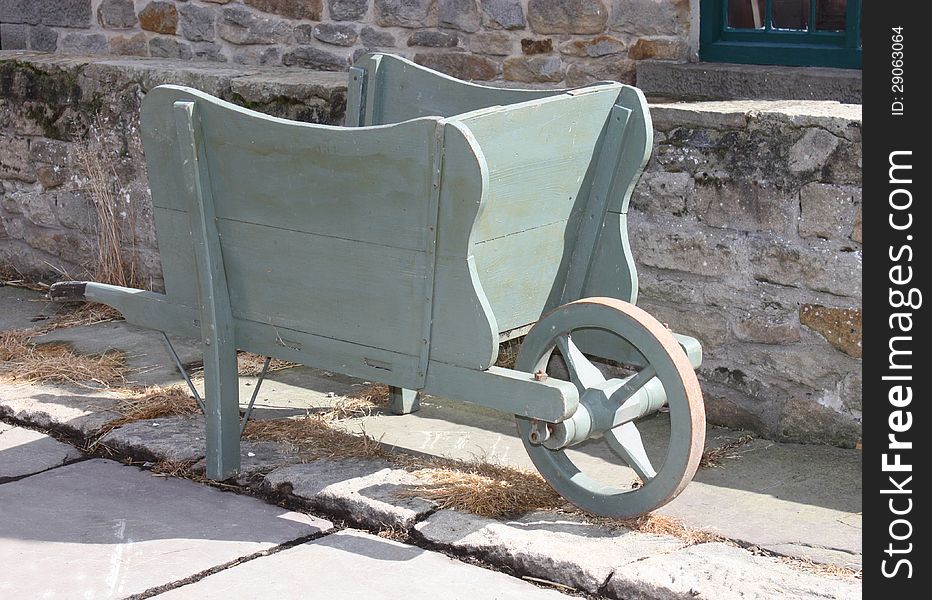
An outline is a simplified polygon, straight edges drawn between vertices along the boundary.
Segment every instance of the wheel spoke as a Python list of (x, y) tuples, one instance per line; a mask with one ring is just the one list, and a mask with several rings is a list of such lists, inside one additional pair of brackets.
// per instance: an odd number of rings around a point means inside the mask
[(645, 448), (639, 431), (633, 422), (628, 422), (605, 433), (604, 437), (610, 448), (626, 462), (638, 475), (644, 483), (656, 476), (656, 472), (652, 465)]
[(556, 343), (565, 362), (571, 380), (581, 392), (598, 384), (605, 382), (605, 378), (595, 365), (590, 362), (579, 349), (568, 334), (557, 336)]

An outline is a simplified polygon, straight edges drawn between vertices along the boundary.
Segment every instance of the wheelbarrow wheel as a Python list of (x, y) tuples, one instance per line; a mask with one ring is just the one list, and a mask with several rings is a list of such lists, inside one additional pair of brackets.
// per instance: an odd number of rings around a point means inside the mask
[[(699, 383), (687, 356), (669, 330), (646, 312), (630, 303), (610, 298), (587, 298), (559, 307), (542, 318), (530, 331), (523, 342), (516, 364), (517, 370), (560, 378), (551, 362), (554, 353), (560, 353), (570, 380), (575, 384), (582, 398), (587, 390), (616, 389), (624, 381), (650, 382), (652, 390), (663, 390), (653, 396), (665, 397), (665, 404), (669, 409), (670, 437), (665, 458), (658, 468), (648, 455), (634, 418), (623, 418), (624, 422), (590, 436), (594, 438), (601, 436), (612, 452), (640, 477), (642, 484), (619, 486), (617, 482), (604, 482), (588, 474), (575, 464), (564, 447), (553, 449), (542, 442), (548, 433), (561, 425), (545, 424), (517, 416), (518, 429), (531, 459), (546, 481), (566, 499), (583, 509), (599, 515), (624, 518), (640, 515), (664, 505), (680, 493), (695, 474), (703, 451), (705, 434), (705, 414)], [(573, 341), (574, 331), (582, 339), (588, 329), (608, 332), (622, 344), (626, 343), (637, 351), (640, 371), (629, 378), (608, 381)], [(606, 397), (608, 402), (624, 398), (625, 392)], [(659, 408), (655, 401), (651, 413)]]

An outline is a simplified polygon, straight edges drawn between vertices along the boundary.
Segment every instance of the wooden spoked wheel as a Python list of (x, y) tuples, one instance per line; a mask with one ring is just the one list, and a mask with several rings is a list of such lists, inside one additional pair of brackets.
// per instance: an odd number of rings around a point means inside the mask
[[(579, 391), (581, 405), (602, 393), (603, 402), (591, 411), (599, 414), (603, 425), (584, 435), (593, 439), (600, 434), (614, 454), (637, 473), (644, 485), (629, 487), (599, 480), (582, 471), (567, 454), (566, 449), (581, 439), (554, 449), (552, 439), (549, 447), (542, 439), (551, 431), (572, 429), (573, 421), (587, 423), (597, 419), (569, 419), (563, 424), (543, 424), (524, 417), (517, 417), (518, 428), (533, 463), (552, 487), (572, 503), (595, 514), (614, 517), (630, 517), (640, 515), (662, 506), (680, 493), (696, 472), (704, 446), (705, 414), (699, 383), (687, 356), (668, 329), (649, 314), (632, 304), (611, 298), (587, 298), (558, 307), (541, 319), (531, 330), (522, 344), (516, 368), (529, 373), (547, 373), (552, 355), (556, 352), (562, 356), (570, 379)], [(594, 329), (609, 332), (620, 344), (636, 348), (641, 363), (631, 377), (607, 380), (573, 341), (573, 333)], [(670, 438), (665, 459), (654, 464), (646, 451), (635, 419), (656, 411), (662, 404), (669, 407)]]

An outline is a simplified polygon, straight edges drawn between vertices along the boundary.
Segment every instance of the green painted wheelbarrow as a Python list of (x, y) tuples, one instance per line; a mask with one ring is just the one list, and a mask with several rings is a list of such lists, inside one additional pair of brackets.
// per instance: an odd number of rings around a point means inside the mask
[[(271, 118), (186, 87), (158, 86), (146, 96), (140, 116), (166, 293), (162, 294), (89, 282), (62, 282), (51, 287), (52, 299), (96, 301), (117, 308), (131, 323), (174, 334), (201, 337), (204, 357), (208, 477), (222, 481), (239, 470), (242, 423), (239, 407), (236, 355), (238, 348), (390, 385), (394, 412), (415, 411), (418, 392), (469, 402), (516, 415), (519, 433), (531, 458), (546, 480), (569, 501), (596, 514), (633, 517), (674, 499), (695, 474), (704, 445), (705, 421), (701, 392), (694, 371), (702, 360), (698, 341), (675, 334), (636, 305), (637, 279), (627, 236), (627, 202), (652, 146), (652, 127), (643, 94), (636, 88), (609, 81), (569, 90), (496, 89), (462, 82), (388, 54), (369, 54), (350, 71), (345, 128)], [(599, 439), (641, 479), (622, 485), (588, 473), (574, 462), (574, 446)], [(637, 424), (662, 409), (670, 415), (665, 455), (650, 457)], [(494, 367), (500, 342), (526, 334), (514, 369)], [(599, 357), (624, 368), (619, 376), (607, 378), (588, 357)]]

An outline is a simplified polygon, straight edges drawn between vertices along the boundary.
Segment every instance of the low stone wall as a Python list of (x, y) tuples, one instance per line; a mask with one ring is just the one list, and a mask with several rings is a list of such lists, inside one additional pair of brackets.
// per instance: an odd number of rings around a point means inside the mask
[[(852, 446), (860, 437), (861, 393), (860, 359), (861, 179), (860, 108), (825, 102), (726, 102), (652, 106), (656, 137), (653, 157), (635, 192), (630, 229), (642, 287), (639, 303), (674, 329), (700, 338), (706, 357), (701, 373), (710, 422), (747, 428), (771, 438)], [(95, 261), (97, 221), (94, 200), (117, 201), (117, 214), (127, 239), (126, 256), (135, 256), (142, 279), (157, 289), (161, 282), (144, 165), (138, 135), (138, 107), (144, 93), (159, 83), (183, 83), (266, 113), (315, 122), (341, 124), (345, 105), (345, 75), (295, 69), (215, 65), (151, 59), (95, 59), (34, 54), (0, 53), (0, 265), (34, 275), (60, 277), (63, 271), (80, 278)]]
[(373, 49), (388, 50), (463, 79), (580, 84), (600, 78), (633, 83), (636, 62), (643, 59), (685, 60), (689, 54), (691, 5), (699, 0), (0, 0), (0, 49), (42, 51), (69, 54), (129, 55), (254, 65), (284, 65), (335, 71), (346, 70), (357, 56)]

